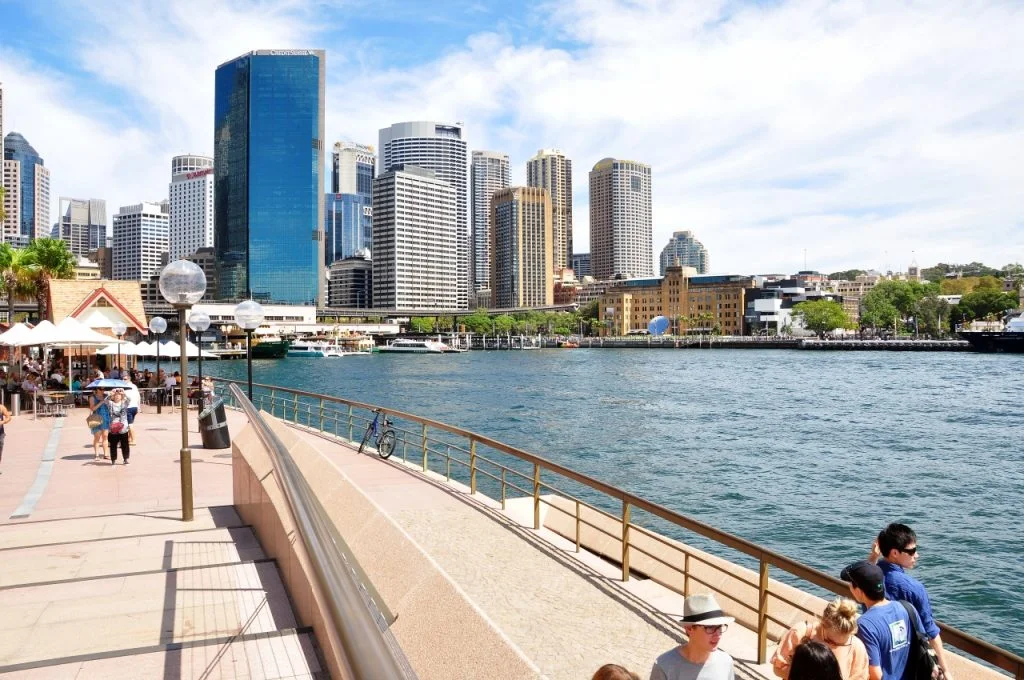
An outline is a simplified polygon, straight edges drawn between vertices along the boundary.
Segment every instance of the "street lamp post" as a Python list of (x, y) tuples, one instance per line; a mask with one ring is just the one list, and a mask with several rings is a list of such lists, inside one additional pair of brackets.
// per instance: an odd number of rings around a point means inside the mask
[(121, 347), (122, 337), (125, 333), (127, 329), (126, 324), (120, 321), (113, 324), (111, 329), (118, 339), (117, 367), (121, 378), (123, 379), (123, 371), (120, 365), (121, 357)]
[(264, 317), (264, 311), (260, 304), (250, 299), (239, 303), (234, 310), (236, 324), (245, 331), (247, 339), (246, 347), (248, 376), (248, 397), (251, 403), (253, 397), (253, 387), (251, 340), (253, 331), (262, 324)]
[(167, 330), (166, 320), (159, 316), (151, 318), (149, 325), (150, 331), (154, 333), (155, 337), (156, 351), (156, 375), (158, 383), (157, 402), (157, 414), (162, 413), (162, 392), (163, 386), (159, 384), (160, 356), (160, 335)]
[(191, 451), (188, 444), (188, 404), (187, 397), (188, 381), (186, 323), (186, 311), (201, 299), (206, 290), (206, 278), (201, 268), (194, 263), (187, 260), (176, 260), (165, 267), (159, 276), (159, 285), (162, 296), (177, 310), (181, 351), (180, 358), (180, 373), (182, 377), (180, 385), (181, 415), (181, 432), (180, 469), (182, 504), (182, 521), (193, 521), (193, 503)]
[(188, 326), (196, 333), (198, 350), (198, 375), (200, 386), (200, 394), (202, 394), (202, 334), (210, 327), (210, 317), (204, 312), (198, 311), (194, 311), (189, 315)]

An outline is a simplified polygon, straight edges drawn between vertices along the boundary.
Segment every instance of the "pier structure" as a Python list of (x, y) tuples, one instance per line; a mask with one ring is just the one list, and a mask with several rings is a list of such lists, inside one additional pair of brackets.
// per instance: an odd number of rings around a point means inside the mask
[[(679, 621), (684, 593), (713, 591), (737, 623), (724, 634), (722, 647), (736, 658), (738, 678), (771, 678), (767, 659), (784, 627), (820, 612), (830, 592), (845, 592), (835, 578), (545, 459), (455, 426), (391, 411), (398, 442), (391, 459), (356, 452), (373, 406), (271, 386), (257, 386), (253, 404), (226, 381), (218, 381), (217, 393), (229, 396), (228, 425), (234, 439), (230, 449), (204, 450), (192, 431), (196, 519), (181, 522), (176, 414), (140, 413), (131, 465), (93, 462), (84, 409), (48, 419), (17, 418), (7, 426), (7, 446), (0, 479), (0, 612), (0, 676), (15, 678), (351, 678), (398, 677), (581, 678), (612, 661), (646, 675), (656, 656), (684, 639)], [(944, 625), (943, 640), (998, 665), (1000, 672), (958, 657), (953, 672), (963, 678), (1024, 677), (1024, 659)]]

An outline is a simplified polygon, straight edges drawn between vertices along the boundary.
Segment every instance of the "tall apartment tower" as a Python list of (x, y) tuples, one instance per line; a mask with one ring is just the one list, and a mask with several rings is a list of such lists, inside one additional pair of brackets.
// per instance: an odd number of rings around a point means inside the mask
[(372, 280), (374, 308), (402, 310), (460, 310), (457, 288), (460, 271), (455, 257), (458, 228), (457, 222), (458, 200), (454, 188), (429, 170), (409, 165), (393, 165), (390, 171), (382, 173), (374, 180), (373, 197)]
[(508, 154), (489, 151), (473, 151), (470, 174), (473, 248), (472, 253), (472, 267), (474, 283), (473, 293), (490, 287), (491, 257), (491, 200), (495, 193), (510, 186), (510, 167)]
[(704, 245), (696, 239), (692, 231), (675, 231), (660, 255), (660, 274), (664, 277), (667, 267), (675, 265), (687, 266), (695, 268), (699, 274), (707, 274), (710, 268), (710, 260), (708, 252)]
[(327, 296), (324, 269), (324, 140), (326, 56), (323, 50), (256, 50), (218, 66), (215, 77), (214, 148), (214, 239), (218, 264), (218, 298), (228, 300), (251, 296), (262, 301), (298, 304), (322, 304)]
[(207, 156), (188, 154), (173, 157), (171, 179), (169, 186), (170, 224), (170, 260), (175, 260), (190, 257), (200, 249), (214, 247), (214, 159)]
[(4, 154), (4, 119), (3, 115), (4, 109), (3, 86), (2, 82), (0, 82), (0, 164), (5, 157)]
[(113, 257), (112, 272), (114, 280), (131, 280), (144, 281), (158, 276), (162, 268), (162, 258), (169, 248), (169, 205), (167, 201), (160, 203), (145, 202), (122, 207), (114, 217), (113, 234)]
[(325, 195), (325, 232), (326, 236), (325, 265), (329, 266), (334, 262), (370, 252), (372, 236), (372, 193), (376, 167), (376, 156), (373, 146), (344, 141), (336, 143), (333, 148), (331, 193)]
[(80, 199), (59, 197), (60, 221), (56, 226), (56, 237), (66, 242), (70, 251), (79, 257), (86, 257), (92, 252), (105, 246), (107, 231), (107, 212), (105, 199)]
[(9, 242), (20, 230), (20, 164), (13, 161), (7, 162), (4, 150), (3, 87), (0, 82), (0, 185), (4, 190), (2, 206), (4, 218), (0, 223), (0, 242)]
[(425, 121), (396, 123), (379, 131), (380, 173), (388, 172), (395, 165), (414, 165), (434, 172), (436, 179), (449, 183), (454, 191), (456, 204), (455, 223), (457, 236), (452, 252), (459, 273), (455, 282), (456, 305), (461, 310), (469, 307), (469, 292), (472, 285), (470, 267), (470, 243), (468, 197), (468, 153), (461, 122), (453, 124)]
[(11, 226), (9, 234), (5, 232), (5, 240), (21, 245), (26, 245), (32, 239), (48, 236), (51, 232), (50, 213), (50, 174), (39, 154), (23, 136), (16, 132), (10, 132), (4, 138), (4, 177), (5, 191), (9, 191), (16, 184), (18, 188), (18, 204), (16, 220)]
[(537, 153), (527, 164), (527, 186), (540, 187), (548, 191), (552, 206), (554, 241), (554, 270), (558, 270), (572, 265), (573, 244), (572, 239), (572, 163), (559, 149), (540, 149)]
[(590, 221), (590, 247), (592, 275), (599, 280), (609, 280), (617, 277), (626, 279), (653, 276), (651, 166), (634, 161), (606, 158), (596, 163), (589, 175)]
[(492, 199), (492, 241), (493, 263), (491, 273), (492, 306), (499, 308), (535, 307), (554, 304), (552, 205), (547, 190), (539, 187), (515, 187), (498, 191)]

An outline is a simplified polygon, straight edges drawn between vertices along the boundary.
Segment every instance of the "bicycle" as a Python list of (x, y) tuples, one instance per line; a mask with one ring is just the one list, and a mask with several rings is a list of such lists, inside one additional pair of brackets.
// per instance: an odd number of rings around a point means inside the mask
[(394, 430), (390, 427), (392, 423), (380, 409), (376, 409), (374, 419), (368, 425), (358, 450), (359, 454), (363, 453), (365, 447), (372, 437), (375, 439), (378, 455), (383, 459), (389, 458), (393, 453), (396, 442), (396, 436)]

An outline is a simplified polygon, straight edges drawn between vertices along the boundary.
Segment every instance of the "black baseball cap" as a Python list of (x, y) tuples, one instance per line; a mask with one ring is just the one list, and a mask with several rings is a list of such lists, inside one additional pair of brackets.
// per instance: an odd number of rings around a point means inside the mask
[(841, 571), (840, 578), (844, 581), (850, 583), (862, 590), (866, 595), (876, 601), (883, 599), (885, 594), (884, 579), (884, 573), (880, 567), (866, 560), (862, 560), (849, 565)]

